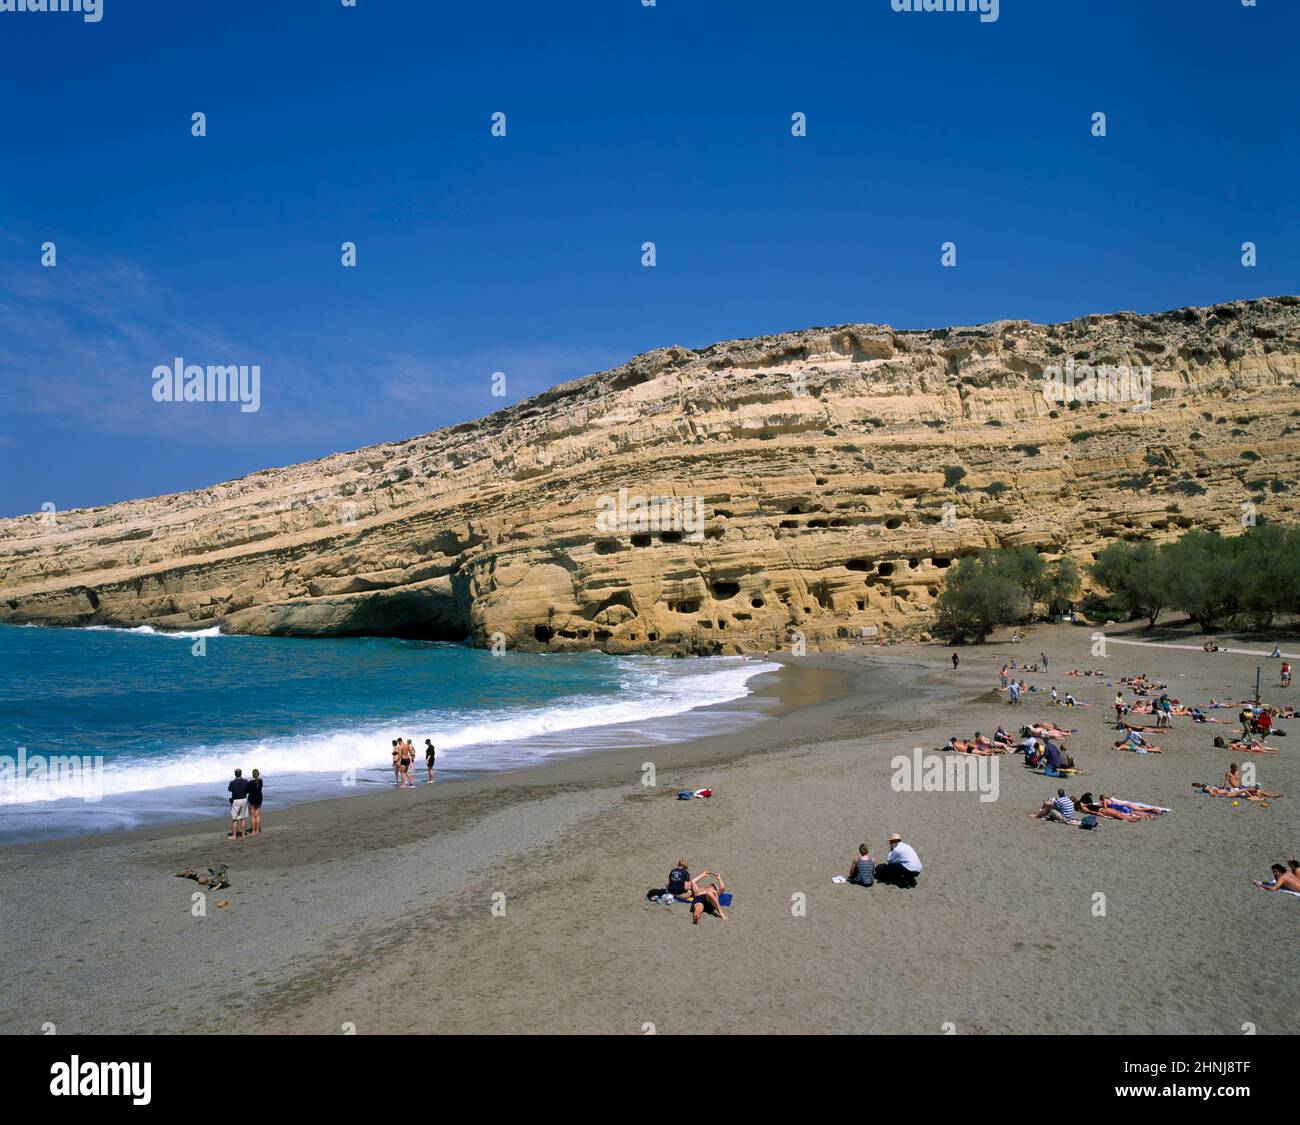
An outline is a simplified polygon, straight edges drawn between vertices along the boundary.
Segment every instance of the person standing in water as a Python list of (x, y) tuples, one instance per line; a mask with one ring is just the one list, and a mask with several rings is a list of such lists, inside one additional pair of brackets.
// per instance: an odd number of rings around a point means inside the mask
[(425, 756), (427, 771), (427, 784), (434, 784), (434, 778), (435, 760), (436, 754), (434, 745), (430, 739), (426, 739)]
[(247, 799), (250, 820), (249, 825), (249, 834), (256, 837), (261, 835), (261, 815), (263, 800), (263, 780), (258, 769), (253, 769), (249, 783)]
[(400, 743), (397, 738), (392, 741), (392, 766), (394, 777), (394, 784), (400, 787), (401, 783), (401, 775), (399, 762), (400, 754)]
[(399, 745), (400, 754), (399, 758), (402, 782), (407, 787), (414, 787), (414, 783), (410, 772), (414, 757), (413, 743), (408, 739), (404, 739)]

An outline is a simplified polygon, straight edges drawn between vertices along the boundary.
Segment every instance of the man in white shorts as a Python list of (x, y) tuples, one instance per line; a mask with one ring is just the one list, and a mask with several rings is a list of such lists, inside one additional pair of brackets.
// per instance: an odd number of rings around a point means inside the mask
[(248, 808), (247, 798), (250, 787), (250, 782), (242, 777), (242, 770), (237, 768), (234, 772), (234, 778), (228, 785), (230, 796), (231, 820), (231, 831), (228, 838), (235, 839), (243, 836)]

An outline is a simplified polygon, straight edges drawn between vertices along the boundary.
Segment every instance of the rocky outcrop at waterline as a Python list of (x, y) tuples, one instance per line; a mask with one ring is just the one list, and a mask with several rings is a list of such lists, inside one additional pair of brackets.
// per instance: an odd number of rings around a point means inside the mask
[[(691, 348), (663, 348), (472, 422), (187, 493), (0, 522), (0, 622), (75, 625), (112, 624), (292, 635), (393, 634), (542, 650), (599, 648), (614, 652), (742, 651), (786, 647), (795, 631), (812, 647), (831, 647), (863, 634), (890, 636), (924, 629), (946, 570), (960, 556), (989, 546), (1030, 544), (1051, 557), (1068, 553), (1083, 561), (1117, 536), (1173, 536), (1190, 527), (1238, 529), (1244, 512), (1294, 522), (1300, 500), (1300, 298), (1282, 296), (1148, 315), (1117, 312), (1048, 326), (1016, 321), (921, 332), (859, 323)], [(1099, 365), (1150, 369), (1150, 409), (1135, 399), (1136, 376), (1125, 401), (1049, 402), (1044, 381), (1072, 367), (1076, 377)]]

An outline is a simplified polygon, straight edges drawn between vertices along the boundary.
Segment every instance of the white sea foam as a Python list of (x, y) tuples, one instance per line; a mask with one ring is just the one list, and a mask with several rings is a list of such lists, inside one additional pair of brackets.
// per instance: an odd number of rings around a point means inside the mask
[[(610, 697), (572, 697), (534, 708), (509, 708), (462, 717), (434, 710), (413, 714), (398, 721), (368, 724), (336, 732), (182, 748), (167, 756), (105, 763), (102, 774), (103, 797), (201, 785), (222, 789), (236, 768), (258, 768), (267, 778), (312, 775), (321, 781), (353, 772), (388, 770), (392, 739), (405, 736), (415, 741), (419, 761), (424, 738), (431, 738), (437, 747), (439, 768), (485, 770), (508, 768), (585, 748), (581, 731), (630, 723), (652, 741), (664, 736), (652, 728), (660, 720), (750, 695), (749, 679), (780, 667), (772, 663), (723, 658), (704, 667), (675, 660), (622, 661), (627, 670), (621, 681), (626, 694)], [(81, 796), (79, 792), (58, 792), (57, 787), (39, 794), (0, 790), (0, 806)], [(690, 732), (680, 728), (677, 737), (687, 737)]]
[(93, 626), (72, 627), (81, 631), (92, 631), (189, 639), (201, 637), (213, 637), (222, 635), (219, 625), (199, 630), (158, 630), (151, 626), (145, 625), (134, 627), (120, 627), (95, 625)]

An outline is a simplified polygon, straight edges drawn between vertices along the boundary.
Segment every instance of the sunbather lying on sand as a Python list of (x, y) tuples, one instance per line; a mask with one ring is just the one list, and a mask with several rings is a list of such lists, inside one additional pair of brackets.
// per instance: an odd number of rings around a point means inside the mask
[(1247, 741), (1240, 739), (1235, 739), (1227, 744), (1227, 748), (1240, 753), (1274, 754), (1279, 752), (1278, 748), (1267, 746), (1256, 740)]
[(1193, 783), (1193, 788), (1215, 797), (1224, 797), (1257, 801), (1284, 797), (1282, 793), (1265, 791), (1259, 786), (1231, 786), (1209, 785), (1201, 783)]
[(1100, 800), (1095, 800), (1092, 793), (1087, 792), (1077, 801), (1077, 807), (1083, 811), (1097, 816), (1131, 822), (1147, 818), (1135, 814), (1121, 811), (1104, 803), (1106, 799), (1104, 794)]
[(1272, 881), (1267, 883), (1257, 880), (1252, 880), (1252, 885), (1260, 889), (1271, 891), (1291, 891), (1300, 894), (1300, 863), (1295, 859), (1288, 859), (1287, 866), (1277, 863), (1271, 864)]
[[(697, 925), (704, 912), (716, 913), (721, 920), (726, 921), (727, 917), (721, 906), (718, 896), (725, 891), (725, 884), (717, 873), (707, 872), (693, 880), (694, 894), (690, 911), (693, 924)], [(717, 886), (705, 886), (702, 881), (707, 878), (711, 878)]]
[(1163, 753), (1165, 749), (1153, 745), (1144, 741), (1140, 742), (1135, 742), (1128, 739), (1122, 739), (1114, 743), (1114, 749), (1118, 751), (1129, 751), (1137, 753)]
[(1152, 819), (1164, 814), (1168, 810), (1140, 802), (1128, 801), (1121, 801), (1110, 798), (1105, 794), (1101, 794), (1099, 800), (1102, 807), (1132, 816), (1137, 819)]
[(1000, 749), (995, 749), (990, 746), (985, 746), (974, 740), (962, 740), (953, 735), (943, 749), (954, 752), (971, 754), (979, 756), (990, 756), (1006, 752)]
[(1036, 724), (1031, 722), (1027, 728), (1030, 735), (1039, 738), (1064, 739), (1077, 732), (1077, 728), (1073, 729), (1064, 729), (1050, 723)]

